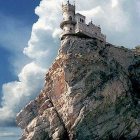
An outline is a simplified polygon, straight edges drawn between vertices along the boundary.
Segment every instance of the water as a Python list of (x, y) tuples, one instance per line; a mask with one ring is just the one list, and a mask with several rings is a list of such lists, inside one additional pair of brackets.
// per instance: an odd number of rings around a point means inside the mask
[(15, 127), (0, 127), (0, 140), (19, 140), (19, 139), (21, 135), (21, 130), (19, 128)]

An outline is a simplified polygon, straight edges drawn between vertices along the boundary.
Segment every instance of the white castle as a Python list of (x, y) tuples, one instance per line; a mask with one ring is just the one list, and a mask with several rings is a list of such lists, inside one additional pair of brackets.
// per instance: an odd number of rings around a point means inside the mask
[(86, 23), (86, 18), (85, 16), (78, 13), (75, 13), (75, 4), (73, 5), (68, 2), (70, 1), (67, 1), (67, 3), (63, 5), (62, 3), (63, 19), (63, 20), (60, 25), (60, 26), (63, 31), (61, 35), (60, 34), (60, 39), (62, 40), (66, 37), (64, 36), (71, 35), (75, 35), (83, 37), (94, 38), (96, 38), (103, 42), (106, 42), (106, 37), (105, 35), (101, 33), (101, 29), (100, 26), (97, 26), (92, 23), (92, 21), (87, 24)]

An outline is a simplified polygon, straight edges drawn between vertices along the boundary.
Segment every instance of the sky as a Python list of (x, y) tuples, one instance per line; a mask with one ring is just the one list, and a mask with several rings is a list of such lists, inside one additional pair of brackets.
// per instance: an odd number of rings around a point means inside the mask
[[(26, 64), (27, 59), (23, 54), (22, 52), (30, 37), (32, 27), (33, 23), (37, 20), (38, 16), (34, 14), (34, 10), (37, 5), (39, 5), (40, 0), (32, 1), (34, 0), (20, 0), (22, 1), (16, 0), (1, 0), (0, 3), (0, 90), (2, 90), (2, 87), (3, 83), (6, 83), (17, 79), (17, 75), (17, 71), (21, 69), (21, 65), (15, 63), (17, 62), (15, 62), (18, 56), (19, 60), (22, 54), (22, 59), (23, 66), (25, 62)], [(2, 92), (0, 92), (0, 96), (1, 94), (2, 96)], [(16, 71), (16, 72), (13, 72), (13, 70)], [(1, 100), (1, 96), (0, 97)]]
[[(61, 5), (64, 0), (0, 0), (0, 90), (1, 88), (0, 96), (1, 100), (0, 117), (0, 125), (13, 125), (15, 122), (15, 117), (18, 112), (31, 100), (35, 98), (39, 93), (44, 84), (45, 74), (56, 56), (60, 45), (59, 35), (61, 31), (58, 24), (62, 21)], [(107, 41), (113, 44), (127, 47), (128, 48), (132, 48), (140, 44), (139, 33), (140, 35), (140, 30), (139, 26), (140, 20), (140, 1), (138, 0), (88, 0), (85, 5), (85, 0), (77, 0), (76, 5), (77, 11), (83, 14), (87, 17), (87, 22), (92, 21), (96, 24), (101, 26), (103, 33), (107, 35)], [(72, 3), (74, 1), (69, 1)]]

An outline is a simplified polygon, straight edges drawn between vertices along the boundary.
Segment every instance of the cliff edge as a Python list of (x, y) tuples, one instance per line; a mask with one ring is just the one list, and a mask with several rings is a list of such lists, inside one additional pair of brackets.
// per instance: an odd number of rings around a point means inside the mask
[(114, 139), (121, 140), (132, 140), (140, 139), (140, 57), (139, 53), (123, 48), (116, 47), (110, 44), (106, 44), (103, 42), (96, 39), (87, 39), (78, 37), (74, 37), (70, 36), (61, 41), (61, 46), (58, 55), (46, 75), (44, 88), (43, 88), (38, 97), (23, 108), (17, 115), (17, 123), (24, 131), (21, 140), (103, 140), (110, 140)]

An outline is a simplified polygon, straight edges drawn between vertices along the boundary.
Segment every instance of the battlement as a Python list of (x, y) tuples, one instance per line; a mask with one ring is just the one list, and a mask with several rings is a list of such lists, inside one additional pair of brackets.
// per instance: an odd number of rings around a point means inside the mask
[(63, 4), (62, 2), (62, 8), (63, 12), (71, 11), (75, 12), (75, 5), (70, 4), (68, 0), (66, 4)]
[(104, 42), (105, 40), (106, 42), (106, 36), (105, 35), (101, 33), (101, 30), (98, 26), (94, 25), (90, 26), (92, 25), (83, 24), (79, 22), (76, 24), (75, 31), (75, 33), (78, 34), (82, 34), (92, 38), (96, 38)]

